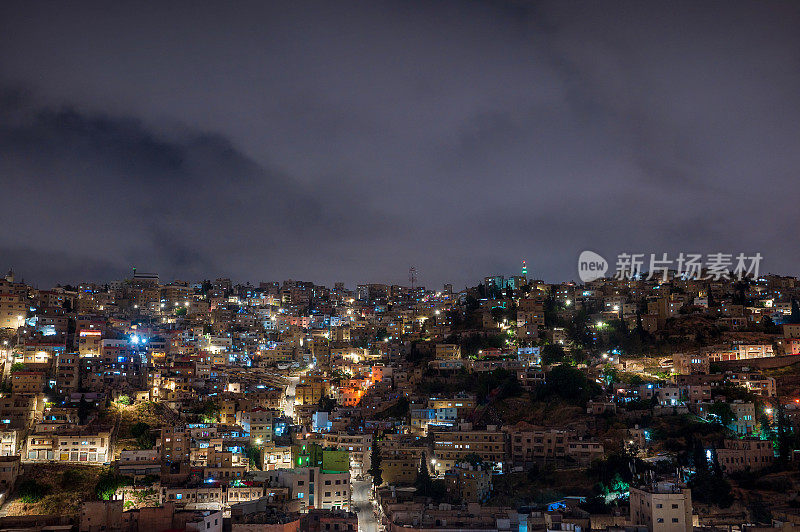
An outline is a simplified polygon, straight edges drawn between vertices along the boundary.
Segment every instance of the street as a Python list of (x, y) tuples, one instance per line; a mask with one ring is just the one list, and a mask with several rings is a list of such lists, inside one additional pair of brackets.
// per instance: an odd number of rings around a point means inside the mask
[(286, 415), (293, 418), (294, 414), (294, 409), (295, 393), (296, 387), (300, 379), (300, 376), (291, 376), (287, 378), (289, 382), (286, 388), (284, 396), (284, 405), (283, 409), (285, 414)]
[(358, 514), (358, 518), (359, 530), (365, 532), (377, 532), (378, 526), (373, 510), (373, 506), (370, 500), (370, 496), (372, 488), (372, 482), (370, 477), (362, 481), (351, 480), (352, 495), (351, 504), (352, 510)]

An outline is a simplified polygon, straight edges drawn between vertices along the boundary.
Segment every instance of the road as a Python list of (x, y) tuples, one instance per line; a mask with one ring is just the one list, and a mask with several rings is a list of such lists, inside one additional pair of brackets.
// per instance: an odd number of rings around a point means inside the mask
[(293, 418), (294, 414), (294, 407), (296, 387), (300, 379), (300, 376), (287, 376), (288, 382), (284, 396), (284, 414)]
[(351, 480), (352, 495), (351, 504), (352, 510), (356, 512), (358, 516), (359, 531), (368, 532), (378, 532), (378, 525), (373, 510), (373, 506), (370, 498), (372, 486), (371, 476), (362, 481)]

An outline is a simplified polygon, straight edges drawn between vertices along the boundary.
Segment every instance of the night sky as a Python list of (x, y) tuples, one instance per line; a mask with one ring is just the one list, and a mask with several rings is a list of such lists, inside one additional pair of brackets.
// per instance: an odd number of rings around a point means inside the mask
[(160, 273), (162, 280), (230, 277), (236, 281), (299, 279), (320, 282), (407, 282), (409, 265), (416, 265), (421, 285), (474, 284), (486, 274), (516, 274), (524, 257), (531, 275), (551, 281), (577, 279), (576, 256), (588, 248), (613, 260), (618, 252), (762, 252), (764, 271), (799, 274), (800, 126), (800, 2), (509, 2), (426, 1), (292, 2), (131, 2), (1, 2), (0, 17), (0, 268), (14, 267), (26, 280), (45, 288), (58, 282), (107, 281), (128, 276), (131, 267)]

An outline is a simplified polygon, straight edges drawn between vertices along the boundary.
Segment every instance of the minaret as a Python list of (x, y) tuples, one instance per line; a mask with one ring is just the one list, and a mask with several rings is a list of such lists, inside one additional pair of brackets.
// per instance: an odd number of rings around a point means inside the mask
[(6, 276), (5, 275), (5, 280), (10, 283), (13, 283), (14, 281), (14, 275), (13, 268), (10, 268)]
[(522, 267), (521, 274), (523, 278), (527, 281), (527, 267), (526, 260), (522, 260)]

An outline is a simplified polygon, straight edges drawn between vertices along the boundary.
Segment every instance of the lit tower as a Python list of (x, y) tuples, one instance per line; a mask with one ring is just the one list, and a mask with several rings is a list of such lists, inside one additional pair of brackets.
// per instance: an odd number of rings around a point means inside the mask
[(522, 277), (526, 279), (527, 281), (527, 265), (525, 260), (522, 261), (522, 266), (521, 273)]

